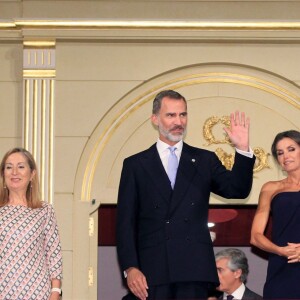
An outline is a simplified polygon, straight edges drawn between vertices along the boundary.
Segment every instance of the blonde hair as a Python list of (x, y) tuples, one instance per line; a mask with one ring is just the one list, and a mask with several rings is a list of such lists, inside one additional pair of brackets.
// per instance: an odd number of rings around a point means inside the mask
[(15, 153), (21, 153), (26, 160), (31, 170), (31, 172), (35, 171), (35, 175), (30, 182), (27, 187), (26, 194), (26, 198), (28, 207), (33, 208), (38, 208), (42, 207), (42, 202), (40, 198), (39, 185), (38, 175), (36, 163), (31, 153), (23, 148), (17, 147), (10, 150), (6, 153), (2, 159), (0, 167), (0, 174), (1, 178), (0, 183), (0, 207), (8, 204), (9, 198), (9, 191), (6, 186), (5, 183), (4, 173), (5, 167), (6, 162), (9, 156)]

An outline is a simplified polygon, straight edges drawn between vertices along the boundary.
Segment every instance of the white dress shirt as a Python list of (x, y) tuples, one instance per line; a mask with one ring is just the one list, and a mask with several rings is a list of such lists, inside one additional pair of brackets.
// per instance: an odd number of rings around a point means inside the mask
[[(168, 158), (170, 154), (170, 150), (168, 149), (170, 146), (170, 145), (158, 139), (156, 146), (161, 160), (165, 170), (166, 170), (167, 173), (168, 163)], [(179, 163), (181, 155), (183, 146), (183, 141), (181, 140), (176, 144), (172, 147), (176, 147), (175, 153)]]
[[(233, 300), (238, 300), (242, 299), (243, 296), (245, 292), (246, 287), (245, 286), (243, 282), (239, 287), (240, 288), (236, 289), (233, 293), (230, 294), (234, 297)], [(226, 300), (228, 294), (224, 292), (223, 297), (224, 300)]]

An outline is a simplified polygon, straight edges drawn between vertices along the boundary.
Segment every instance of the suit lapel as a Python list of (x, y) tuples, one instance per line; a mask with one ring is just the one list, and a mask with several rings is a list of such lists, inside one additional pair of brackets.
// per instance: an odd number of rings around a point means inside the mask
[(248, 297), (253, 296), (250, 291), (247, 287), (245, 287), (245, 291), (243, 295), (242, 299), (248, 299)]
[(156, 144), (152, 146), (146, 151), (141, 159), (141, 162), (146, 171), (149, 175), (154, 184), (156, 189), (159, 190), (164, 199), (169, 202), (172, 194), (172, 190), (169, 179), (164, 168), (158, 153), (156, 146)]

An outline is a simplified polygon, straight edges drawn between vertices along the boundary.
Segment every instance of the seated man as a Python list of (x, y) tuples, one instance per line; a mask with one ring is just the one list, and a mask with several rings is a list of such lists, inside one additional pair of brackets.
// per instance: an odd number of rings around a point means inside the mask
[(217, 289), (223, 292), (223, 296), (219, 298), (220, 300), (224, 299), (228, 300), (237, 299), (253, 299), (258, 300), (263, 298), (252, 291), (245, 286), (246, 279), (249, 272), (248, 263), (247, 257), (246, 257), (244, 252), (238, 249), (233, 248), (229, 248), (219, 252), (215, 254), (216, 263), (220, 284)]

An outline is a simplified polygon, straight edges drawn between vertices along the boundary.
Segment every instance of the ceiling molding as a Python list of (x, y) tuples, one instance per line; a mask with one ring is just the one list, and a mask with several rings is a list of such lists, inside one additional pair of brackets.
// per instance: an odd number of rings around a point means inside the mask
[(174, 21), (166, 20), (103, 20), (99, 19), (95, 20), (91, 19), (15, 19), (13, 20), (0, 20), (0, 30), (16, 30), (36, 28), (37, 29), (97, 29), (101, 30), (114, 29), (133, 29), (182, 30), (214, 30), (221, 31), (225, 30), (246, 31), (250, 30), (261, 31), (280, 31), (284, 30), (293, 31), (300, 31), (300, 21), (253, 21), (249, 22), (241, 21), (208, 21), (172, 20)]

